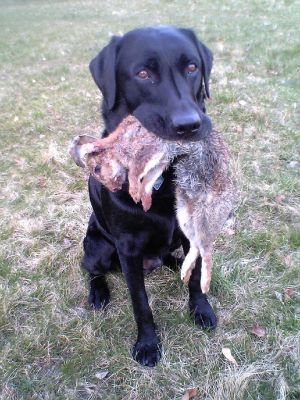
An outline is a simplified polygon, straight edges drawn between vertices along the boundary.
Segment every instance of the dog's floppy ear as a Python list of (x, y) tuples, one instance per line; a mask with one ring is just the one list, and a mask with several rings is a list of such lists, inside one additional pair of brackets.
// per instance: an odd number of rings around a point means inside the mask
[(204, 93), (205, 97), (210, 97), (209, 86), (209, 77), (212, 69), (213, 61), (213, 55), (211, 51), (204, 44), (198, 40), (195, 34), (192, 30), (188, 29), (181, 29), (185, 35), (189, 37), (197, 47), (202, 63), (202, 74), (204, 83), (204, 87), (205, 91)]
[(208, 98), (210, 97), (209, 86), (209, 77), (212, 69), (213, 61), (213, 55), (211, 51), (209, 50), (207, 46), (200, 42), (196, 39), (198, 43), (197, 44), (198, 50), (200, 54), (202, 62), (202, 71), (204, 79), (204, 83), (205, 93)]
[(104, 102), (106, 102), (109, 110), (110, 110), (114, 107), (116, 98), (116, 65), (117, 45), (121, 37), (113, 36), (109, 44), (103, 48), (100, 52), (95, 58), (90, 61), (89, 67), (90, 71), (95, 82), (101, 91), (103, 95)]

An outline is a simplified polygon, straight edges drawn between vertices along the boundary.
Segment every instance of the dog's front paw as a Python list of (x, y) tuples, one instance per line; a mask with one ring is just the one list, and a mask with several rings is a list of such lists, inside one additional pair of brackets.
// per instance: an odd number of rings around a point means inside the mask
[(216, 328), (217, 324), (217, 318), (211, 306), (207, 300), (206, 298), (201, 301), (193, 302), (190, 303), (190, 313), (192, 317), (193, 317), (196, 324), (197, 325), (203, 329), (212, 330)]
[(161, 343), (157, 337), (151, 340), (139, 339), (136, 343), (133, 348), (132, 354), (134, 359), (139, 363), (144, 366), (153, 367), (157, 364), (161, 357)]
[(106, 308), (110, 301), (110, 295), (108, 290), (103, 290), (103, 288), (92, 287), (89, 294), (88, 299), (88, 304), (95, 310), (100, 311)]

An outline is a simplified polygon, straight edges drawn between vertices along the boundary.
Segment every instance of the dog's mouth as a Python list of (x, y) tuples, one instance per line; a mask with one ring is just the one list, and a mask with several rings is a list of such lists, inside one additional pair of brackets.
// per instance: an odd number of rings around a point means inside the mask
[(159, 113), (145, 114), (137, 110), (133, 113), (136, 117), (146, 129), (152, 132), (159, 137), (166, 140), (178, 141), (197, 141), (205, 139), (210, 133), (212, 129), (212, 126), (210, 118), (207, 115), (203, 114), (200, 119), (201, 122), (198, 124), (188, 126), (174, 126), (170, 117), (168, 116), (164, 117)]

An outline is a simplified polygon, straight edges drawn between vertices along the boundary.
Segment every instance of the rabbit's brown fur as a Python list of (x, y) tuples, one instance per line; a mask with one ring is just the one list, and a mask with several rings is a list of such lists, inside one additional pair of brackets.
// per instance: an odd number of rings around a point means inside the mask
[(129, 193), (136, 202), (142, 201), (143, 208), (146, 212), (151, 206), (151, 197), (153, 186), (156, 180), (177, 156), (181, 156), (175, 165), (177, 219), (183, 232), (190, 242), (190, 248), (181, 268), (181, 277), (184, 282), (188, 282), (197, 258), (201, 255), (202, 259), (201, 288), (203, 293), (207, 293), (210, 285), (212, 266), (212, 251), (213, 243), (227, 219), (233, 207), (235, 199), (234, 191), (228, 168), (229, 157), (227, 149), (220, 134), (214, 131), (205, 139), (195, 142), (178, 142), (162, 140), (144, 128), (134, 116), (126, 117), (115, 131), (104, 139), (98, 139), (82, 136), (74, 139), (71, 152), (77, 163), (87, 154), (87, 165), (91, 173), (100, 181), (112, 191), (120, 190), (126, 178), (126, 171), (128, 171)]

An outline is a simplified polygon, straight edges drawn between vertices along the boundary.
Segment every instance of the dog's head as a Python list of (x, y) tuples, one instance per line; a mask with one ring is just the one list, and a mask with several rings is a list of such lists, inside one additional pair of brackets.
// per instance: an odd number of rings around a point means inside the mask
[(122, 37), (113, 37), (110, 42), (90, 63), (90, 71), (103, 96), (103, 113), (107, 129), (110, 133), (116, 127), (127, 114), (134, 114), (146, 128), (163, 138), (174, 140), (182, 139), (199, 140), (211, 132), (211, 121), (205, 113), (204, 99), (209, 97), (209, 77), (212, 66), (212, 52), (198, 40), (192, 30), (167, 27), (137, 29), (129, 32)]

